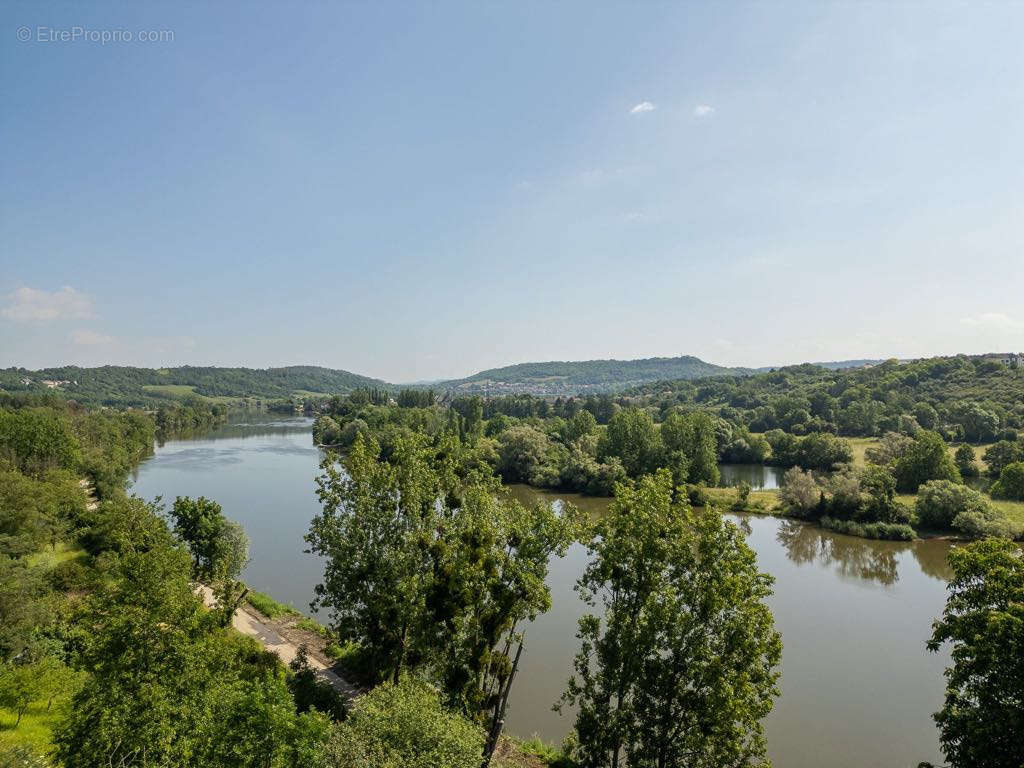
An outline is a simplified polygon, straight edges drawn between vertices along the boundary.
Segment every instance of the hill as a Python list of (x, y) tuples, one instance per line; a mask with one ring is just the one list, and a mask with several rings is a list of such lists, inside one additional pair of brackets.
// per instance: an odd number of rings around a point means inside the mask
[(492, 395), (523, 393), (546, 395), (563, 395), (593, 392), (615, 392), (645, 383), (664, 380), (694, 379), (703, 377), (749, 375), (753, 369), (724, 367), (705, 362), (693, 356), (682, 356), (671, 358), (654, 358), (631, 360), (560, 361), (523, 363), (482, 371), (466, 378), (445, 381), (432, 385), (435, 389), (453, 391), (461, 394), (486, 392)]
[(149, 406), (163, 400), (195, 396), (218, 399), (253, 397), (263, 399), (280, 399), (313, 394), (343, 394), (362, 387), (388, 387), (385, 382), (346, 371), (312, 366), (294, 366), (264, 369), (183, 366), (175, 368), (155, 369), (120, 366), (107, 366), (92, 368), (67, 366), (31, 371), (21, 368), (0, 369), (0, 389), (12, 392), (27, 391), (56, 391), (80, 402), (95, 405), (120, 406)]

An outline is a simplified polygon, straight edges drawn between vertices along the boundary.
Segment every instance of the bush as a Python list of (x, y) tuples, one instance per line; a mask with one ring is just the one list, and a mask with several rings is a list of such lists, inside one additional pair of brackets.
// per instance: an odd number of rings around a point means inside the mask
[(945, 480), (932, 480), (921, 486), (916, 503), (916, 511), (919, 524), (925, 526), (938, 529), (948, 529), (953, 527), (954, 520), (963, 513), (983, 519), (989, 518), (992, 512), (991, 505), (982, 494), (970, 488)]
[(465, 768), (479, 765), (484, 744), (484, 731), (459, 714), (444, 709), (437, 691), (424, 682), (407, 677), (397, 684), (384, 683), (360, 698), (347, 720), (339, 725), (325, 748), (328, 765), (353, 767), (392, 766), (403, 768)]
[(92, 586), (95, 572), (76, 558), (59, 563), (50, 570), (47, 577), (52, 587), (56, 590), (67, 592), (87, 590)]
[(794, 467), (785, 472), (782, 488), (780, 492), (780, 500), (789, 513), (801, 517), (806, 517), (810, 516), (821, 508), (823, 494), (821, 488), (811, 473), (803, 470), (799, 467)]
[(989, 508), (988, 510), (970, 509), (959, 513), (952, 522), (952, 528), (973, 538), (994, 537), (1013, 539), (1021, 534), (1021, 527), (1006, 518), (996, 510)]

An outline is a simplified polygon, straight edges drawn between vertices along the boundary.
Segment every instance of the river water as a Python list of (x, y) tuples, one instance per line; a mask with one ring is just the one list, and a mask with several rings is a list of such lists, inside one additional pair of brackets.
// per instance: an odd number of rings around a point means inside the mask
[[(947, 541), (879, 542), (838, 535), (812, 526), (779, 518), (729, 515), (745, 528), (761, 568), (776, 577), (775, 593), (770, 602), (784, 644), (780, 697), (766, 723), (769, 753), (777, 768), (887, 768), (916, 766), (922, 759), (940, 763), (937, 733), (930, 716), (941, 705), (947, 653), (929, 654), (924, 647), (932, 620), (942, 612), (945, 596)], [(227, 515), (243, 524), (252, 541), (252, 561), (243, 575), (248, 584), (306, 612), (323, 565), (304, 551), (303, 535), (319, 507), (313, 487), (321, 454), (312, 444), (309, 419), (253, 416), (193, 439), (169, 441), (138, 469), (133, 490), (140, 496), (171, 503), (176, 495), (207, 496), (221, 503)], [(578, 545), (550, 566), (553, 609), (527, 628), (526, 649), (509, 705), (508, 730), (518, 736), (538, 735), (557, 744), (572, 728), (572, 713), (559, 716), (550, 709), (563, 690), (577, 646), (575, 624), (586, 608), (576, 597), (572, 587), (588, 560), (585, 548)], [(566, 499), (599, 514), (608, 500), (547, 493), (520, 486), (511, 490), (522, 501)]]

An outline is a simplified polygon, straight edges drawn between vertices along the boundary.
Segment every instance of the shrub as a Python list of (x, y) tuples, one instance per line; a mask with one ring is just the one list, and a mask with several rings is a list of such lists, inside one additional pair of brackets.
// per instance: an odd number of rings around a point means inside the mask
[(932, 528), (945, 529), (953, 527), (954, 520), (963, 513), (988, 518), (992, 512), (990, 502), (980, 493), (967, 487), (945, 480), (932, 480), (921, 486), (916, 503), (916, 511), (919, 524)]
[(981, 538), (991, 536), (1011, 539), (1021, 535), (1021, 527), (1009, 520), (996, 510), (990, 508), (986, 510), (968, 509), (958, 514), (951, 523), (953, 528), (973, 538)]
[(465, 768), (479, 765), (484, 743), (484, 731), (460, 715), (444, 709), (437, 691), (424, 682), (410, 678), (405, 678), (397, 684), (382, 684), (361, 698), (346, 721), (339, 725), (325, 748), (328, 764), (340, 766), (394, 766), (404, 768)]
[(745, 481), (741, 481), (736, 488), (736, 497), (732, 505), (732, 509), (739, 511), (746, 509), (749, 503), (749, 499), (752, 489), (750, 484)]
[(823, 495), (821, 488), (811, 473), (803, 470), (799, 467), (793, 467), (785, 473), (780, 494), (780, 500), (785, 508), (792, 514), (802, 517), (807, 517), (820, 508)]

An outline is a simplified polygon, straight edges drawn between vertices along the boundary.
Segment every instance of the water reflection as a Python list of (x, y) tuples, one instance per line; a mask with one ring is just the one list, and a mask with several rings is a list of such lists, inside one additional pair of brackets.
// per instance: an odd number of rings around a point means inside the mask
[(749, 484), (753, 490), (773, 490), (781, 488), (785, 469), (781, 467), (758, 464), (719, 464), (720, 486), (725, 487), (732, 487), (737, 486), (742, 482)]
[(792, 520), (781, 520), (775, 537), (783, 547), (789, 559), (797, 564), (818, 563), (832, 568), (842, 577), (870, 580), (888, 586), (896, 583), (899, 579), (899, 559), (896, 555), (907, 547), (868, 546), (859, 542), (853, 537), (840, 537), (825, 530)]
[(889, 587), (900, 580), (900, 566), (905, 553), (911, 552), (921, 571), (933, 578), (946, 581), (950, 574), (947, 559), (949, 544), (943, 541), (915, 542), (878, 541), (838, 534), (825, 529), (795, 520), (779, 520), (776, 537), (791, 561), (799, 565), (816, 563), (831, 568), (842, 577), (871, 581)]

